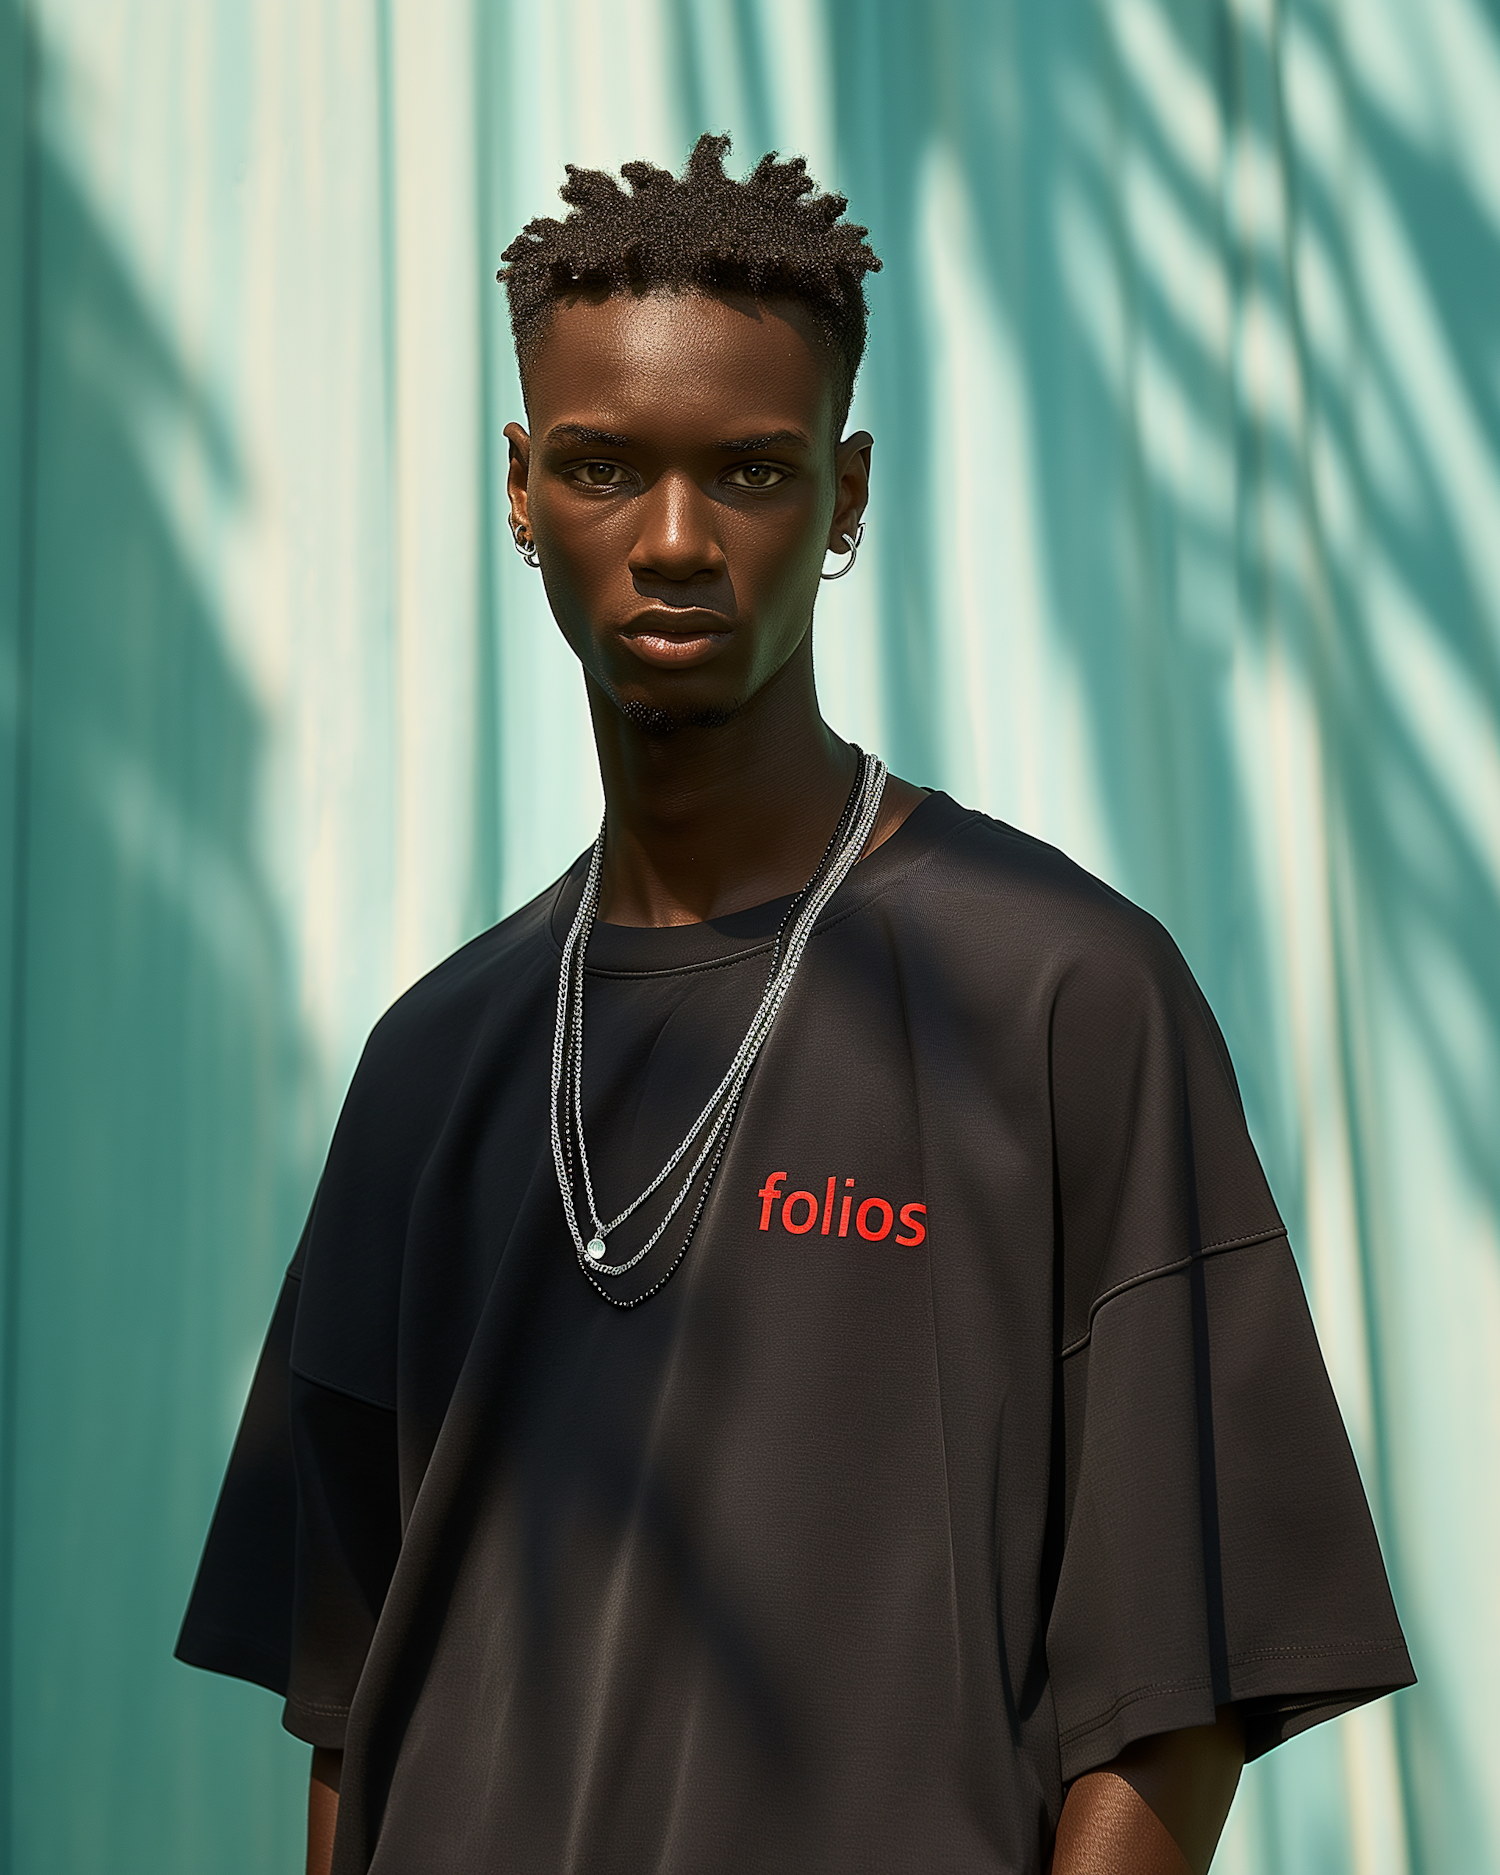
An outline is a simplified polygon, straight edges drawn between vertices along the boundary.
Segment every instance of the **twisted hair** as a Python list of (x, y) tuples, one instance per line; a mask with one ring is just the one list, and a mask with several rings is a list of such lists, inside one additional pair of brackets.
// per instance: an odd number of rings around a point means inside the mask
[(611, 174), (569, 165), (560, 196), (572, 211), (564, 218), (532, 219), (504, 251), (498, 278), (505, 287), (518, 360), (524, 377), (558, 302), (582, 294), (643, 294), (664, 290), (723, 292), (792, 300), (811, 314), (833, 357), (837, 422), (843, 426), (865, 344), (867, 316), (863, 277), (881, 268), (863, 227), (841, 221), (848, 202), (842, 194), (819, 193), (802, 156), (780, 161), (774, 151), (765, 155), (743, 182), (724, 174), (730, 137), (705, 134), (696, 141), (681, 178), (642, 160), (621, 165), (629, 194)]

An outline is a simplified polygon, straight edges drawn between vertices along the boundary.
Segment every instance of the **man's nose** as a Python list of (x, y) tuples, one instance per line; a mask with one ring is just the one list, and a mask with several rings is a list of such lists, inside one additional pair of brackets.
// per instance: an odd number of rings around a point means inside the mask
[(636, 510), (642, 521), (630, 559), (631, 573), (679, 582), (720, 577), (726, 568), (717, 528), (718, 507), (688, 475), (664, 474), (642, 498)]

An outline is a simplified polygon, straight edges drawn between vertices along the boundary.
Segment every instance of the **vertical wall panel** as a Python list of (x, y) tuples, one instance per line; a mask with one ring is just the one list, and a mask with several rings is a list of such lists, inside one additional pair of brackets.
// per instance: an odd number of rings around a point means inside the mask
[(20, 1260), (18, 1134), (24, 1096), (24, 1066), (18, 1017), (26, 965), (18, 918), (24, 899), (30, 595), (30, 513), (26, 469), (32, 427), (26, 356), (33, 335), (34, 271), (29, 264), (33, 223), (35, 164), (30, 121), (34, 67), (26, 24), (15, 5), (0, 6), (0, 1857), (8, 1841), (11, 1791), (14, 1479), (16, 1286)]
[[(299, 1073), (291, 977), (253, 831), (264, 718), (220, 628), (219, 554), (226, 517), (246, 494), (247, 470), (224, 394), (221, 190), (231, 166), (199, 118), (210, 52), (190, 23), (152, 58), (122, 8), (37, 13), (36, 352), (26, 361), (37, 415), (29, 460), (32, 652), (25, 784), (27, 865), (17, 917), (26, 957), (13, 1420), (10, 1866), (33, 1871), (271, 1866), (294, 1852), (293, 1753), (269, 1727), (244, 1722), (262, 1703), (241, 1690), (191, 1682), (168, 1657), (219, 1444), (232, 1421), (253, 1336), (246, 1317), (265, 1309), (291, 1219), (277, 1107)], [(184, 141), (203, 148), (202, 160), (180, 161)]]

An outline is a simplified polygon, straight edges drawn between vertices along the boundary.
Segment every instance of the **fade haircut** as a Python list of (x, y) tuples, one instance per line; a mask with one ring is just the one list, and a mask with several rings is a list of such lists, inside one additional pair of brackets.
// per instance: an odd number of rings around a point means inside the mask
[(704, 133), (695, 145), (681, 178), (642, 160), (621, 165), (630, 194), (609, 173), (567, 165), (567, 181), (558, 192), (571, 211), (564, 219), (534, 218), (504, 251), (497, 278), (505, 286), (517, 358), (524, 379), (558, 303), (575, 297), (694, 290), (792, 301), (811, 315), (831, 354), (836, 426), (842, 432), (867, 336), (863, 277), (882, 265), (866, 240), (867, 228), (841, 221), (848, 202), (842, 194), (819, 193), (802, 156), (780, 161), (774, 151), (764, 155), (744, 181), (734, 181), (723, 170), (731, 138)]

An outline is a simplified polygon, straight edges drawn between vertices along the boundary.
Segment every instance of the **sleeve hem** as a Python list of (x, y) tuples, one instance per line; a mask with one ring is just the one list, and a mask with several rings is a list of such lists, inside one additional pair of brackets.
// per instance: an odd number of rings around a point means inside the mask
[(267, 1645), (256, 1637), (191, 1618), (184, 1625), (174, 1650), (175, 1657), (185, 1665), (250, 1682), (278, 1695), (285, 1695), (289, 1674), (289, 1662), (283, 1652)]
[(1404, 1641), (1398, 1637), (1357, 1647), (1260, 1649), (1237, 1657), (1229, 1663), (1234, 1699), (1244, 1709), (1247, 1763), (1290, 1738), (1369, 1702), (1414, 1684), (1416, 1677)]
[[(1261, 1691), (1292, 1693), (1303, 1691), (1322, 1693), (1329, 1685), (1322, 1662), (1341, 1663), (1351, 1671), (1351, 1679), (1336, 1684), (1352, 1687), (1375, 1683), (1380, 1676), (1370, 1674), (1371, 1666), (1390, 1665), (1409, 1680), (1415, 1679), (1403, 1638), (1396, 1636), (1370, 1642), (1321, 1647), (1289, 1645), (1249, 1649), (1231, 1655), (1228, 1663), (1236, 1699), (1254, 1697)], [(1318, 1662), (1318, 1683), (1305, 1689), (1286, 1683), (1295, 1673), (1293, 1661)], [(1252, 1682), (1267, 1678), (1280, 1682), (1275, 1687), (1257, 1688)]]
[(1133, 1741), (1162, 1732), (1214, 1723), (1214, 1699), (1211, 1679), (1202, 1678), (1144, 1686), (1117, 1698), (1109, 1707), (1059, 1732), (1062, 1776), (1065, 1784), (1110, 1762)]
[[(1404, 1643), (1398, 1639), (1340, 1648), (1287, 1647), (1252, 1650), (1229, 1660), (1229, 1703), (1246, 1707), (1247, 1762), (1294, 1735), (1416, 1681)], [(1209, 1678), (1200, 1678), (1143, 1686), (1118, 1697), (1111, 1705), (1060, 1732), (1062, 1772), (1065, 1783), (1113, 1761), (1129, 1744), (1157, 1733), (1211, 1724), (1216, 1710), (1215, 1690)]]
[(282, 1727), (293, 1736), (315, 1747), (342, 1751), (344, 1746), (349, 1710), (348, 1706), (309, 1702), (290, 1696), (285, 1702), (282, 1715)]
[(1249, 1763), (1263, 1756), (1280, 1744), (1314, 1727), (1402, 1689), (1414, 1681), (1408, 1679), (1393, 1684), (1363, 1688), (1310, 1701), (1247, 1701), (1243, 1715), (1246, 1742), (1245, 1761)]

